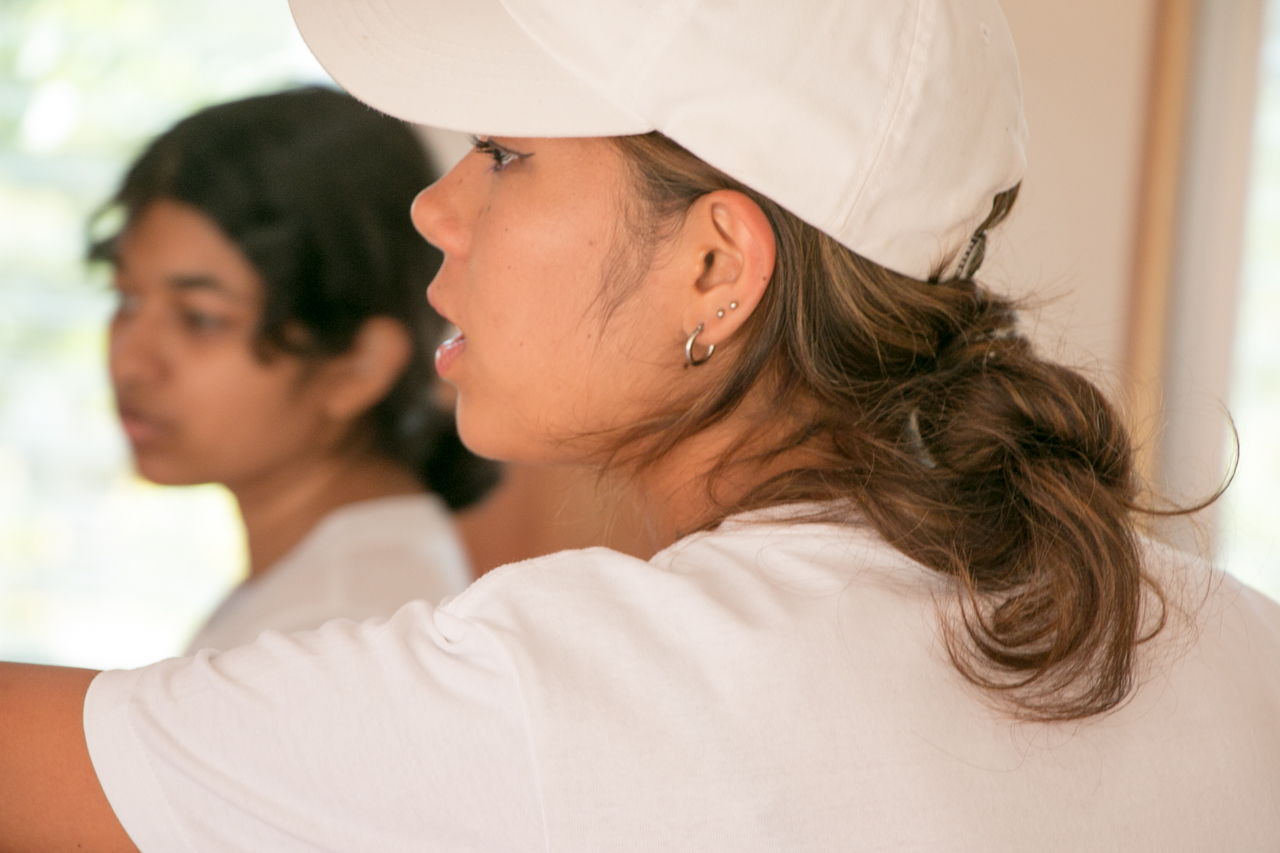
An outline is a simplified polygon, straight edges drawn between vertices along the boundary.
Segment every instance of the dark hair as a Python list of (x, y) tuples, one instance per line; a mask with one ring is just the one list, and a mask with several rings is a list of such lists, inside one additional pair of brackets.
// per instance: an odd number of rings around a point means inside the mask
[[(204, 213), (241, 249), (265, 282), (264, 305), (257, 338), (265, 358), (274, 350), (318, 358), (347, 352), (367, 318), (388, 316), (408, 328), (413, 344), (411, 359), (392, 389), (363, 418), (377, 451), (408, 466), (455, 510), (478, 501), (497, 480), (498, 466), (470, 454), (460, 443), (452, 415), (432, 402), (433, 352), (446, 323), (427, 304), (423, 292), (441, 263), (440, 252), (416, 234), (408, 215), (415, 194), (438, 177), (411, 128), (336, 91), (315, 87), (244, 99), (199, 111), (154, 140), (130, 168), (118, 192), (103, 210), (123, 207), (126, 231), (155, 200), (168, 199), (188, 204)], [(112, 261), (120, 233), (93, 243), (90, 258)]]
[[(1098, 389), (1078, 373), (1040, 358), (1017, 329), (1015, 305), (972, 280), (972, 270), (955, 280), (922, 282), (890, 271), (858, 255), (657, 133), (614, 140), (634, 173), (642, 210), (631, 236), (639, 252), (656, 244), (699, 196), (724, 188), (744, 192), (763, 208), (777, 239), (777, 261), (765, 298), (694, 395), (617, 437), (612, 462), (639, 470), (736, 410), (753, 388), (773, 395), (759, 416), (789, 428), (782, 442), (762, 450), (731, 449), (713, 470), (706, 486), (719, 515), (700, 522), (708, 528), (730, 513), (788, 503), (821, 502), (814, 519), (865, 522), (909, 557), (955, 580), (955, 617), (942, 623), (951, 659), (966, 678), (1011, 702), (1018, 716), (1047, 721), (1080, 718), (1110, 710), (1130, 694), (1135, 648), (1164, 625), (1163, 593), (1143, 568), (1134, 518), (1139, 487), (1129, 438), (1118, 414)], [(820, 462), (780, 473), (729, 506), (716, 501), (715, 484), (732, 467), (770, 461), (799, 446)], [(1017, 187), (998, 196), (983, 231), (1004, 219), (1016, 199)], [(623, 291), (644, 261), (626, 260)]]

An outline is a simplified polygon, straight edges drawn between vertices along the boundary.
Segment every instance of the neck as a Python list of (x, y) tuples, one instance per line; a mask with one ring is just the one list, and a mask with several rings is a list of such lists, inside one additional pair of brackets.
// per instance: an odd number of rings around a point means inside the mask
[(424, 492), (423, 487), (414, 475), (403, 466), (380, 457), (360, 456), (339, 456), (320, 459), (311, 458), (296, 460), (240, 482), (227, 484), (237, 501), (246, 531), (249, 555), (249, 574), (251, 578), (265, 573), (300, 542), (327, 515), (340, 507), (366, 500)]
[(736, 506), (755, 488), (774, 476), (790, 470), (818, 465), (818, 456), (813, 449), (802, 447), (783, 452), (765, 464), (747, 463), (727, 466), (708, 490), (708, 479), (716, 465), (728, 455), (733, 460), (742, 460), (766, 452), (782, 443), (793, 423), (779, 424), (779, 418), (749, 401), (720, 423), (688, 439), (637, 478), (638, 492), (659, 547), (666, 547), (684, 536), (713, 522), (728, 508)]

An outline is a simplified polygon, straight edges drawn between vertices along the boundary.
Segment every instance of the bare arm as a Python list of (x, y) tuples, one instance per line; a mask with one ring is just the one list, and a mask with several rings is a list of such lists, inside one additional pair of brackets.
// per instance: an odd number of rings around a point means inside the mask
[(137, 850), (112, 812), (91, 763), (85, 739), (82, 717), (84, 700), (89, 685), (96, 673), (88, 670), (0, 663), (0, 853), (35, 853), (82, 850), (109, 853)]

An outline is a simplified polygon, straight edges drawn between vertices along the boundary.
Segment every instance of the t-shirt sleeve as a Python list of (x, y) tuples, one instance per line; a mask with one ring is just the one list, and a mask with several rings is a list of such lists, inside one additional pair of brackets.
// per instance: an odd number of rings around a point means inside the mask
[(122, 824), (143, 853), (185, 851), (300, 851), (545, 850), (541, 803), (520, 686), (505, 649), (483, 626), (417, 601), (387, 620), (331, 622), (317, 631), (286, 635), (268, 631), (250, 646), (167, 661), (138, 670), (107, 672), (95, 678), (85, 702), (84, 723), (91, 759), (108, 798)]

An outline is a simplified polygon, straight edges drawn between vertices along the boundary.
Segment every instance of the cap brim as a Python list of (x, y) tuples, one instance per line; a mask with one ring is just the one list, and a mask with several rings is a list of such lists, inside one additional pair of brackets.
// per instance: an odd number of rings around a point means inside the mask
[(289, 0), (293, 15), (305, 42), (328, 73), (348, 92), (379, 110), (406, 121), (465, 132), (509, 136), (613, 136), (648, 132), (654, 128), (636, 115), (616, 106), (572, 75), (521, 29), (498, 0)]

